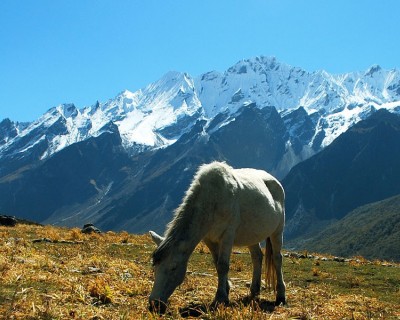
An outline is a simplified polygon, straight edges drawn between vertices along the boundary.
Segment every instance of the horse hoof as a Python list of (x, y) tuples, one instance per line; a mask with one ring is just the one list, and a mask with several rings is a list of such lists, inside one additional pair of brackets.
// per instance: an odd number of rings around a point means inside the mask
[(277, 297), (275, 302), (275, 306), (286, 305), (286, 298), (284, 297)]
[(220, 301), (218, 300), (214, 300), (211, 305), (212, 310), (213, 309), (216, 309), (219, 305), (228, 306), (230, 304), (229, 300), (224, 300)]
[(255, 300), (259, 298), (260, 294), (260, 291), (255, 291), (253, 292), (251, 291), (249, 296), (248, 296), (251, 300)]

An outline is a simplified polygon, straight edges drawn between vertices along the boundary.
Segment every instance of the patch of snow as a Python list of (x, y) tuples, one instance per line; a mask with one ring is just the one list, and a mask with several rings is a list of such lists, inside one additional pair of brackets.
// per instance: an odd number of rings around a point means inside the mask
[(45, 140), (46, 140), (46, 136), (44, 135), (42, 135), (38, 140), (32, 141), (32, 143), (27, 145), (24, 149), (18, 150), (18, 153), (22, 154), (33, 148), (34, 146)]

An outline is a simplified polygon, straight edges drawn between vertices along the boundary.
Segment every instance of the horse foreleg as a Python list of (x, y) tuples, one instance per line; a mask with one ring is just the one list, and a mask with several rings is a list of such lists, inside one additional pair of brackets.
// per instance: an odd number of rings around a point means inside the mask
[[(218, 271), (218, 263), (219, 251), (219, 247), (218, 243), (215, 243), (210, 241), (206, 239), (203, 239), (204, 242), (209, 249), (211, 253), (213, 259), (214, 265), (217, 271)], [(228, 279), (227, 278), (225, 286), (226, 290), (226, 296), (229, 296), (230, 287)]]
[(218, 246), (219, 247), (217, 264), (216, 265), (218, 277), (218, 287), (216, 295), (213, 303), (218, 303), (229, 304), (229, 288), (228, 275), (229, 269), (230, 259), (233, 243), (234, 236), (226, 232), (224, 236), (221, 240)]
[(281, 252), (283, 240), (282, 232), (278, 232), (278, 233), (270, 237), (271, 241), (272, 248), (273, 254), (273, 259), (275, 267), (277, 279), (276, 292), (277, 290), (275, 304), (278, 305), (286, 303), (286, 293), (285, 295), (286, 287), (283, 279), (282, 264), (282, 256)]
[(260, 243), (255, 245), (249, 247), (249, 248), (251, 255), (253, 266), (253, 272), (252, 281), (250, 289), (250, 298), (254, 299), (255, 298), (260, 295), (261, 282), (262, 262), (263, 258), (263, 254), (260, 247)]
[(206, 245), (210, 251), (213, 259), (214, 264), (215, 268), (217, 266), (218, 258), (218, 254), (219, 250), (218, 248), (218, 244), (210, 241), (207, 239), (203, 239), (203, 241)]

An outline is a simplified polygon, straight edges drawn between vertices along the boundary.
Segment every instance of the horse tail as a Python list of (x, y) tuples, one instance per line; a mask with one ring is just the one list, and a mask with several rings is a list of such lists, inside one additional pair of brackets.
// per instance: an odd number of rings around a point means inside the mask
[(266, 240), (266, 244), (265, 251), (266, 249), (265, 258), (265, 267), (266, 277), (265, 281), (267, 289), (271, 290), (271, 287), (275, 292), (276, 290), (276, 280), (277, 282), (276, 275), (276, 271), (274, 262), (273, 257), (273, 252), (272, 245), (270, 237), (269, 236)]

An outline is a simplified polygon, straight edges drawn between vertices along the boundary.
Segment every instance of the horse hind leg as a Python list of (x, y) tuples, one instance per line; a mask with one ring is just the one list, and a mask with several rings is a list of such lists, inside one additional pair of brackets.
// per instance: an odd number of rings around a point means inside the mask
[(260, 243), (255, 245), (249, 247), (249, 248), (253, 265), (253, 272), (252, 281), (250, 289), (250, 298), (253, 299), (259, 296), (261, 287), (261, 282), (262, 264), (263, 254), (260, 247)]
[(283, 241), (283, 235), (282, 230), (272, 235), (270, 238), (272, 250), (272, 256), (276, 274), (276, 299), (275, 304), (278, 305), (282, 304), (286, 304), (286, 287), (283, 279), (282, 264), (283, 260), (281, 252)]

